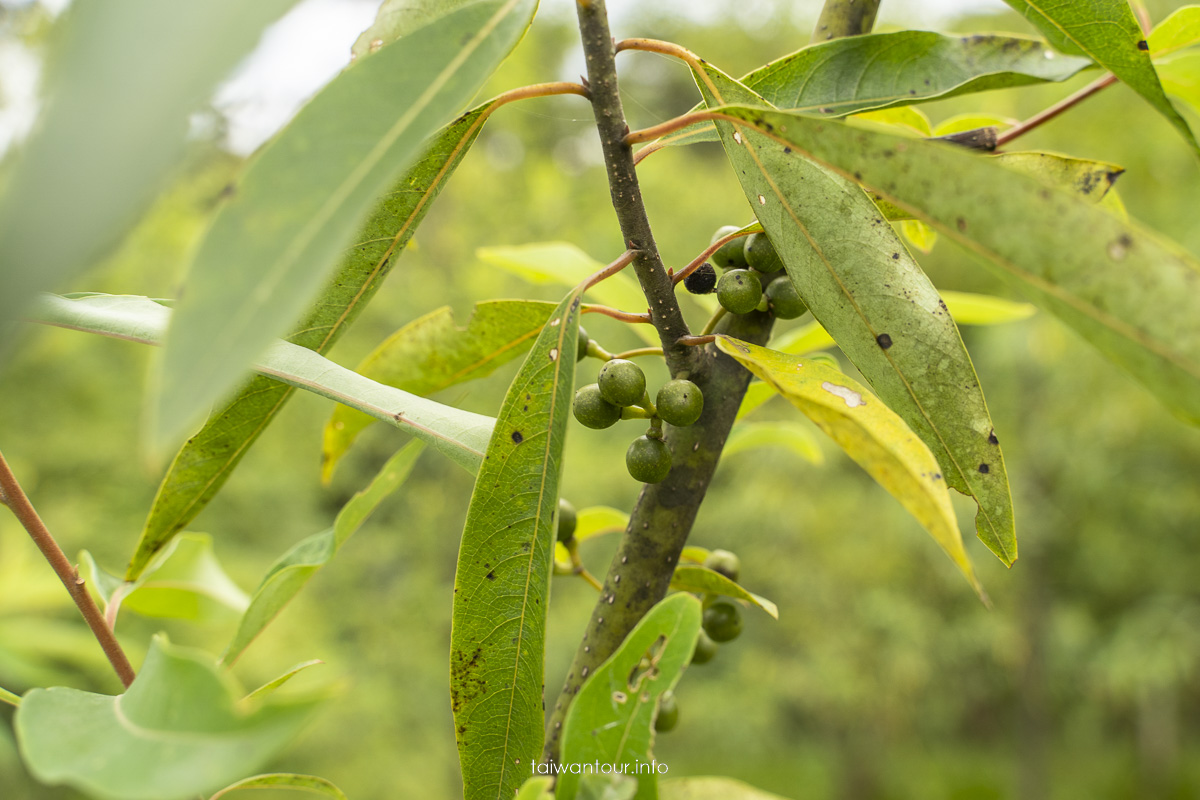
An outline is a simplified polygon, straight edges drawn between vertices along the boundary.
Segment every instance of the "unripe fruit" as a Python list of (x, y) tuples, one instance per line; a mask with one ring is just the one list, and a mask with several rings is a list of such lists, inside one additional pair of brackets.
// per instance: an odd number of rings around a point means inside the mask
[(580, 325), (579, 329), (577, 343), (577, 361), (581, 361), (586, 357), (590, 338), (588, 334), (584, 328)]
[(703, 565), (703, 566), (720, 574), (732, 581), (736, 582), (739, 578), (740, 572), (740, 560), (736, 554), (726, 550), (718, 549), (710, 552)]
[(742, 628), (741, 612), (737, 606), (727, 601), (717, 601), (705, 609), (703, 615), (703, 630), (716, 642), (723, 643), (735, 639), (740, 635)]
[(748, 269), (733, 269), (722, 275), (718, 281), (717, 286), (718, 301), (728, 312), (736, 314), (745, 314), (754, 310), (762, 297), (762, 289), (758, 277)]
[(689, 380), (677, 379), (664, 384), (657, 393), (656, 402), (657, 413), (662, 420), (676, 427), (690, 426), (698, 420), (703, 410), (703, 395), (698, 386)]
[(602, 397), (610, 403), (622, 407), (636, 404), (644, 398), (646, 387), (646, 379), (642, 370), (634, 362), (624, 359), (613, 359), (604, 364), (598, 375), (598, 385)]
[(576, 510), (570, 502), (560, 497), (558, 504), (557, 540), (564, 543), (573, 538), (577, 525), (577, 517)]
[(659, 483), (667, 477), (671, 468), (671, 457), (668, 447), (661, 439), (653, 438), (643, 435), (632, 442), (626, 453), (626, 464), (631, 477), (641, 482), (651, 484)]
[(684, 279), (683, 283), (688, 292), (698, 295), (708, 294), (714, 291), (717, 282), (716, 271), (711, 263), (706, 262), (691, 273)]
[(655, 721), (655, 731), (660, 732), (668, 732), (676, 727), (679, 717), (679, 708), (673, 692), (667, 690), (660, 695), (658, 711)]
[(575, 418), (584, 426), (595, 429), (602, 429), (607, 428), (616, 423), (621, 417), (621, 408), (610, 403), (601, 396), (600, 390), (597, 384), (590, 384), (579, 389), (574, 397), (573, 410)]
[(720, 646), (709, 637), (708, 634), (701, 630), (698, 637), (691, 659), (690, 663), (695, 664), (704, 664), (710, 661), (715, 657)]
[[(747, 265), (744, 253), (744, 243), (740, 237), (724, 244), (711, 256), (713, 263), (722, 268), (743, 268)], [(710, 245), (719, 239), (739, 230), (738, 226), (724, 226), (717, 230), (710, 241)]]
[(799, 295), (790, 279), (783, 279), (771, 282), (765, 291), (772, 311), (777, 318), (788, 320), (798, 318), (807, 311), (807, 306)]
[(750, 267), (764, 273), (771, 273), (782, 269), (783, 264), (774, 247), (764, 233), (753, 233), (746, 238), (744, 245), (744, 256), (746, 264)]

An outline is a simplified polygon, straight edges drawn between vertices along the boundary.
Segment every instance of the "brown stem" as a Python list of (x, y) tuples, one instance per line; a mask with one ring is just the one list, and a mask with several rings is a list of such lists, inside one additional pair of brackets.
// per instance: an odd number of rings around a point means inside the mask
[(634, 260), (640, 253), (633, 249), (627, 251), (610, 264), (595, 273), (585, 280), (583, 285), (585, 289), (589, 289), (604, 280), (620, 272)]
[(701, 266), (721, 247), (728, 242), (741, 237), (749, 236), (752, 232), (746, 231), (737, 231), (715, 241), (684, 268), (672, 276), (672, 280), (676, 285)]
[(103, 616), (93, 600), (77, 570), (69, 561), (40, 518), (12, 472), (2, 453), (0, 453), (0, 486), (7, 500), (6, 504), (30, 535), (61, 581), (76, 604), (124, 686), (128, 689), (135, 677), (134, 670)]
[(599, 313), (625, 322), (647, 324), (653, 324), (652, 316), (648, 313), (639, 313), (627, 312), (605, 306), (598, 305), (584, 304), (580, 313)]
[(1116, 75), (1108, 74), (1088, 85), (1066, 98), (1007, 131), (998, 137), (996, 147), (1002, 146), (1010, 142), (1047, 122), (1076, 105), (1080, 102), (1117, 81)]

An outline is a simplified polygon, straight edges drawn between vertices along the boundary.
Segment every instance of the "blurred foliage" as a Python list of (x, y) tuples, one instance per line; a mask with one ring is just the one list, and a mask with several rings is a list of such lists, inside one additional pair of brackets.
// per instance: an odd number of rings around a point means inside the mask
[[(797, 799), (1200, 798), (1200, 433), (1177, 422), (1150, 396), (1060, 325), (1041, 315), (1009, 326), (964, 329), (1004, 449), (1014, 489), (1022, 558), (1007, 571), (974, 539), (967, 544), (997, 608), (985, 611), (912, 519), (848, 459), (833, 453), (821, 468), (776, 448), (733, 459), (719, 470), (697, 523), (693, 543), (738, 552), (743, 582), (779, 604), (780, 620), (747, 613), (742, 637), (685, 676), (678, 688), (682, 724), (658, 740), (657, 754), (674, 776), (724, 773)], [(450, 590), (471, 477), (446, 460), (427, 456), (406, 484), (262, 636), (235, 671), (245, 685), (258, 685), (306, 658), (327, 661), (294, 682), (345, 681), (347, 689), (271, 769), (323, 775), (354, 797), (454, 797), (460, 790), (448, 693)], [(527, 285), (474, 259), (476, 247), (563, 239), (605, 262), (622, 251), (588, 107), (577, 97), (519, 103), (496, 114), (374, 303), (331, 355), (350, 366), (403, 324), (448, 302), (464, 320), (474, 302), (507, 296), (558, 300), (559, 288)], [(60, 330), (34, 330), (0, 381), (0, 447), (69, 555), (87, 547), (106, 570), (121, 571), (137, 539), (163, 466), (145, 464), (136, 437), (149, 349)], [(328, 489), (319, 487), (321, 432), (330, 405), (306, 394), (295, 397), (192, 529), (211, 533), (224, 568), (243, 589), (252, 589), (273, 559), (324, 526), (404, 440), (380, 425), (365, 432)], [(1116, 185), (1131, 216), (1200, 253), (1200, 186), (1195, 159), (1166, 122), (1130, 90), (1116, 85), (1021, 140), (1021, 146), (1112, 162), (1127, 168)], [(54, 682), (94, 691), (116, 691), (115, 680), (12, 518), (0, 514), (0, 685), (18, 692)], [(239, 163), (211, 144), (198, 142), (177, 184), (112, 262), (67, 289), (172, 296), (184, 256)], [(705, 145), (653, 155), (639, 173), (667, 264), (682, 265), (706, 245), (716, 227), (752, 218), (718, 147)], [(707, 17), (703, 27), (649, 5), (616, 33), (676, 39), (735, 75), (807, 43), (812, 22), (781, 0), (759, 0), (750, 10)], [(630, 430), (595, 431), (571, 427), (563, 492), (575, 505), (630, 508), (638, 490), (621, 465)], [(697, 98), (685, 68), (657, 56), (632, 53), (620, 57), (632, 125), (652, 124), (690, 107)], [(488, 89), (572, 77), (582, 68), (570, 17), (547, 12)], [(557, 577), (548, 627), (547, 693), (557, 692), (596, 595), (582, 580)], [(1086, 75), (1069, 83), (954, 99), (924, 106), (934, 124), (966, 112), (1024, 119), (1090, 81)], [(165, 627), (173, 641), (218, 650), (232, 632), (227, 625), (165, 624), (128, 614), (118, 630), (137, 664), (153, 632)], [(1003, 294), (1001, 286), (950, 243), (919, 259), (939, 288)], [(8, 725), (0, 727), (0, 794), (7, 800), (75, 796), (31, 784), (16, 760)], [(487, 379), (443, 392), (438, 399), (492, 415), (517, 367), (509, 365)], [(619, 322), (585, 319), (589, 333), (612, 351), (641, 345)], [(1010, 15), (956, 21), (956, 30), (1033, 32), (1019, 17)], [(615, 537), (599, 537), (581, 545), (584, 560), (597, 575), (605, 570)], [(775, 399), (752, 419), (797, 421), (798, 415)], [(971, 503), (956, 502), (961, 528), (970, 532)], [(1150, 2), (1156, 21), (1180, 4)], [(578, 381), (593, 381), (594, 362), (583, 363)], [(667, 379), (662, 367), (648, 376), (653, 387)]]

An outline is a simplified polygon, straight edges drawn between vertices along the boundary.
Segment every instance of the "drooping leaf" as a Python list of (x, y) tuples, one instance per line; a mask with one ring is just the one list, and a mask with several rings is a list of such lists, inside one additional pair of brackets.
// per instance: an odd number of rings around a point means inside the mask
[(757, 377), (771, 386), (826, 433), (916, 518), (960, 569), (978, 593), (983, 594), (963, 545), (943, 475), (929, 448), (912, 432), (900, 417), (866, 389), (843, 374), (819, 364), (719, 335), (716, 341), (718, 348), (738, 361)]
[[(657, 797), (657, 777), (652, 767), (653, 725), (659, 698), (663, 692), (673, 689), (690, 659), (700, 630), (701, 606), (697, 599), (684, 592), (669, 596), (654, 606), (628, 635), (617, 651), (586, 679), (571, 703), (563, 727), (561, 763), (565, 765), (600, 764), (629, 765), (626, 774), (638, 780), (637, 800)], [(556, 800), (576, 800), (581, 775), (567, 770), (558, 777)]]
[(250, 777), (236, 782), (215, 793), (209, 800), (218, 800), (230, 793), (245, 789), (272, 789), (285, 788), (310, 793), (319, 794), (338, 800), (348, 800), (347, 796), (333, 783), (321, 777), (291, 773), (273, 773)]
[(685, 778), (666, 779), (660, 783), (660, 800), (789, 800), (778, 795), (768, 793), (752, 787), (740, 781), (724, 777), (691, 777)]
[(1056, 0), (1004, 0), (1007, 4), (1020, 13), (1044, 35), (1058, 51), (1074, 56), (1086, 56), (1115, 75), (1164, 115), (1194, 149), (1200, 150), (1200, 146), (1187, 123), (1179, 114), (1166, 96), (1156, 74), (1145, 36), (1127, 0), (1093, 0), (1087, 3), (1060, 2)]
[(70, 8), (52, 51), (48, 100), (35, 131), (22, 148), (5, 181), (7, 190), (0, 195), (0, 342), (12, 342), (8, 329), (40, 291), (56, 289), (71, 276), (93, 265), (116, 245), (151, 202), (184, 149), (190, 114), (202, 108), (216, 85), (257, 42), (264, 27), (293, 5), (294, 0), (265, 0), (253, 3), (223, 0), (178, 6), (150, 0), (126, 0), (107, 4), (82, 3)]
[[(457, 409), (379, 384), (340, 366), (305, 348), (281, 341), (275, 343), (254, 369), (275, 380), (305, 390), (358, 409), (414, 435), (471, 472), (477, 471), (493, 427), (494, 419)], [(144, 297), (108, 295), (95, 295), (74, 300), (52, 295), (42, 295), (30, 318), (34, 321), (149, 344), (157, 344), (161, 339), (169, 314), (168, 309)], [(150, 555), (139, 549), (135, 562)]]
[(155, 638), (138, 677), (123, 695), (107, 696), (66, 688), (35, 689), (26, 694), (14, 720), (24, 762), (36, 778), (51, 785), (68, 784), (99, 798), (118, 800), (193, 800), (257, 769), (289, 741), (309, 717), (317, 702), (311, 699), (270, 702), (255, 708), (239, 703), (240, 692), (206, 653), (171, 645), (160, 635)]
[(329, 563), (343, 544), (366, 520), (385, 498), (391, 495), (408, 477), (423, 448), (421, 442), (412, 442), (393, 455), (366, 488), (355, 494), (340, 511), (330, 529), (301, 541), (282, 556), (271, 566), (255, 591), (234, 635), (221, 658), (222, 663), (231, 665), (320, 569)]
[[(374, 296), (443, 187), (471, 147), (497, 100), (478, 106), (451, 123), (432, 139), (420, 160), (409, 169), (378, 204), (316, 304), (287, 340), (322, 354), (328, 351)], [(155, 497), (127, 578), (135, 579), (147, 556), (190, 522), (218, 492), (242, 458), (292, 395), (293, 387), (256, 375), (229, 401), (211, 415), (204, 427), (184, 444), (171, 463)]]
[[(1065, 81), (1091, 65), (1089, 59), (1065, 57), (1048, 50), (1041, 40), (991, 34), (957, 37), (922, 31), (903, 31), (842, 38), (812, 45), (766, 65), (744, 76), (740, 82), (774, 106), (810, 113), (841, 116), (867, 110), (909, 105), (971, 93), (1048, 82)], [(712, 123), (702, 123), (660, 140), (664, 146), (718, 140)]]
[[(1018, 557), (1012, 503), (1004, 461), (974, 366), (945, 303), (866, 193), (854, 183), (797, 154), (751, 128), (722, 122), (717, 126), (727, 154), (746, 196), (784, 263), (789, 277), (811, 312), (878, 393), (931, 448), (950, 486), (977, 500), (976, 534), (1007, 565)], [(696, 80), (707, 101), (717, 106), (731, 100), (758, 102), (762, 101), (708, 64), (703, 64)]]
[(282, 686), (300, 673), (314, 666), (325, 663), (319, 659), (315, 659), (300, 663), (246, 695), (246, 700), (262, 700), (269, 696)]
[[(812, 435), (807, 428), (796, 423), (775, 421), (754, 423), (738, 422), (731, 431), (722, 452), (722, 456), (726, 457), (764, 447), (778, 447), (783, 448), (818, 466), (824, 462), (824, 456)], [(773, 396), (775, 392), (763, 383), (763, 389), (757, 390)]]
[(748, 591), (736, 582), (717, 572), (702, 566), (676, 566), (669, 588), (679, 591), (701, 594), (715, 594), (730, 597), (747, 602), (762, 609), (774, 619), (778, 619), (778, 608), (772, 601)]
[[(478, 303), (466, 327), (457, 326), (451, 307), (442, 307), (406, 325), (383, 342), (354, 369), (357, 373), (376, 381), (421, 396), (426, 396), (455, 385), (491, 374), (497, 367), (521, 355), (528, 349), (554, 309), (554, 303), (522, 300), (499, 300)], [(339, 404), (323, 430), (322, 480), (328, 484), (337, 464), (361, 431), (376, 421), (372, 417)]]
[(505, 397), (475, 485), (460, 547), (454, 589), (450, 672), (452, 705), (466, 800), (512, 797), (542, 750), (544, 724), (542, 698), (545, 626), (563, 449), (573, 390), (581, 290), (576, 288), (560, 303), (534, 344)]
[(1182, 418), (1196, 425), (1200, 419), (1200, 262), (1181, 247), (1071, 195), (955, 148), (864, 131), (783, 113), (743, 108), (728, 113), (773, 129), (773, 136), (788, 142), (788, 146), (861, 181), (961, 245), (1030, 297), (1036, 304), (1054, 314), (1143, 383)]
[(345, 70), (301, 110), (289, 126), (255, 158), (229, 201), (221, 208), (196, 254), (166, 345), (150, 405), (149, 435), (152, 448), (159, 449), (204, 414), (210, 404), (226, 399), (275, 338), (295, 323), (329, 279), (378, 197), (418, 158), (423, 141), (463, 107), (520, 38), (532, 19), (537, 0), (478, 0), (431, 22), (410, 36)]
[(1151, 57), (1156, 59), (1195, 45), (1200, 44), (1200, 5), (1191, 5), (1176, 10), (1153, 29), (1147, 40)]
[[(594, 506), (577, 510), (577, 522), (574, 538), (580, 542), (602, 535), (623, 532), (628, 525), (629, 514), (614, 508), (603, 506)], [(571, 565), (571, 559), (565, 546), (560, 542), (555, 542), (555, 563), (561, 567), (569, 569)]]
[(1200, 52), (1187, 52), (1160, 63), (1159, 71), (1165, 90), (1174, 97), (1186, 103), (1196, 114), (1200, 115)]
[(154, 556), (136, 581), (124, 582), (101, 569), (86, 550), (81, 555), (81, 563), (87, 568), (80, 573), (100, 590), (105, 601), (106, 613), (111, 619), (116, 619), (116, 606), (147, 617), (161, 617), (203, 622), (229, 620), (245, 611), (249, 598), (224, 571), (214, 553), (212, 538), (208, 534), (184, 532), (177, 535)]

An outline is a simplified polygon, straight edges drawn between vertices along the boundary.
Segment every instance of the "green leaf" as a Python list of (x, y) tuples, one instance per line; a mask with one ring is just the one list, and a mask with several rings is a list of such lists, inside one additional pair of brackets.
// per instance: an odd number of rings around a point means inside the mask
[(999, 129), (1011, 127), (1018, 124), (1017, 120), (999, 115), (979, 113), (970, 113), (953, 116), (937, 124), (933, 130), (933, 135), (939, 137), (987, 127), (995, 127)]
[[(126, 0), (113, 4), (78, 4), (65, 16), (51, 53), (47, 102), (32, 136), (21, 148), (5, 179), (7, 190), (0, 199), (0, 331), (19, 317), (38, 291), (57, 288), (75, 274), (93, 265), (115, 246), (154, 199), (186, 145), (189, 114), (202, 109), (219, 81), (256, 45), (263, 29), (293, 4), (295, 0), (265, 0), (253, 3), (225, 0), (179, 5), (149, 0)], [(0, 339), (11, 342), (7, 331)]]
[(913, 106), (896, 106), (890, 108), (860, 113), (848, 118), (855, 124), (867, 123), (892, 129), (898, 134), (911, 134), (923, 137), (932, 136), (932, 128), (929, 118), (919, 109)]
[(384, 0), (377, 12), (374, 22), (357, 39), (351, 49), (353, 61), (380, 51), (382, 47), (411, 34), (428, 24), (468, 4), (471, 0)]
[(102, 570), (87, 551), (81, 552), (81, 563), (87, 568), (81, 573), (101, 592), (109, 619), (116, 620), (117, 609), (123, 608), (143, 616), (181, 619), (199, 622), (220, 622), (245, 612), (249, 599), (223, 570), (213, 551), (213, 540), (208, 534), (185, 532), (177, 535), (156, 554), (136, 581), (124, 582)]
[(324, 795), (335, 800), (348, 800), (347, 796), (335, 785), (326, 779), (314, 776), (289, 773), (275, 773), (255, 776), (233, 783), (213, 795), (209, 800), (217, 800), (232, 792), (245, 789), (265, 789), (288, 788), (311, 793)]
[(563, 449), (573, 390), (582, 288), (576, 288), (561, 302), (539, 336), (506, 395), (475, 484), (459, 552), (454, 591), (450, 672), (452, 706), (466, 799), (511, 797), (541, 752), (544, 723), (542, 697), (545, 626)]
[(937, 241), (937, 233), (921, 222), (914, 220), (905, 220), (900, 223), (901, 232), (908, 241), (921, 252), (927, 254), (931, 252)]
[(1200, 115), (1200, 52), (1189, 52), (1163, 62), (1159, 66), (1159, 71), (1165, 90), (1173, 96), (1186, 103), (1196, 114)]
[[(399, 180), (376, 207), (319, 300), (287, 340), (322, 354), (328, 351), (376, 293), (445, 184), (473, 144), (489, 114), (499, 105), (491, 100), (457, 119), (436, 135), (420, 160)], [(135, 579), (147, 558), (193, 519), (217, 493), (249, 449), (290, 398), (293, 388), (261, 376), (255, 376), (230, 400), (212, 414), (203, 428), (186, 442), (175, 457), (161, 483), (148, 517), (127, 579)]]
[(716, 340), (718, 348), (738, 361), (757, 377), (771, 386), (814, 422), (916, 518), (957, 566), (980, 595), (984, 596), (963, 546), (944, 478), (930, 450), (908, 427), (900, 417), (866, 389), (843, 374), (823, 365), (719, 335)]
[(701, 594), (715, 594), (730, 597), (747, 602), (762, 609), (774, 619), (778, 620), (778, 608), (772, 601), (748, 591), (736, 582), (719, 573), (702, 566), (676, 566), (669, 588), (679, 591)]
[(1097, 203), (1105, 197), (1115, 182), (1126, 170), (1122, 167), (1104, 162), (1076, 158), (1050, 153), (1029, 151), (1031, 152), (1010, 152), (990, 157), (1006, 167), (1038, 179), (1047, 184), (1073, 191), (1080, 198)]
[(1051, 312), (1146, 385), (1179, 416), (1195, 425), (1200, 423), (1200, 261), (1179, 246), (1069, 194), (1049, 189), (1039, 182), (956, 148), (884, 135), (782, 113), (746, 108), (726, 111), (758, 126), (771, 125), (775, 135), (795, 150), (847, 174), (860, 174), (862, 182), (967, 249), (1028, 295), (1033, 302)]
[[(577, 512), (577, 522), (574, 537), (579, 543), (598, 536), (624, 531), (628, 525), (629, 514), (614, 508), (603, 506), (594, 506), (581, 509)], [(571, 569), (571, 559), (565, 546), (560, 542), (555, 542), (555, 561), (560, 567)]]
[(224, 664), (233, 664), (253, 641), (320, 569), (330, 561), (348, 538), (357, 530), (385, 499), (393, 493), (408, 477), (423, 448), (421, 442), (412, 442), (393, 455), (366, 488), (355, 494), (339, 512), (331, 529), (303, 540), (278, 559), (269, 569), (256, 590), (234, 636), (220, 659)]
[(984, 326), (1010, 323), (1030, 318), (1037, 310), (1032, 304), (1017, 302), (994, 296), (962, 292), (942, 291), (941, 295), (956, 323), (960, 325), (969, 325)]
[[(764, 447), (780, 447), (788, 450), (813, 464), (819, 465), (824, 462), (824, 456), (809, 430), (799, 424), (788, 422), (765, 422), (755, 423), (739, 422), (733, 428), (722, 451), (722, 456), (726, 457)], [(773, 397), (774, 392), (768, 385), (759, 383), (764, 389), (758, 390)]]
[[(811, 312), (889, 406), (897, 412), (933, 452), (949, 485), (977, 500), (976, 534), (1008, 566), (1018, 557), (1012, 503), (1004, 461), (974, 366), (945, 303), (866, 193), (857, 186), (748, 127), (718, 124), (726, 152), (753, 209), (785, 264), (788, 275)], [(755, 96), (707, 64), (697, 80), (708, 102), (718, 105), (733, 99), (755, 102)]]
[(217, 401), (226, 399), (274, 338), (300, 318), (325, 285), (373, 205), (420, 154), (423, 141), (463, 107), (522, 36), (536, 8), (536, 0), (478, 0), (421, 28), (419, 32), (345, 70), (301, 110), (289, 126), (258, 154), (229, 201), (219, 211), (198, 250), (166, 346), (150, 405), (149, 438), (152, 449), (160, 449)]
[(276, 690), (306, 669), (326, 663), (318, 659), (314, 659), (299, 664), (246, 695), (246, 700), (261, 700), (273, 694)]
[[(868, 110), (910, 105), (971, 93), (1033, 84), (1067, 80), (1092, 64), (1088, 59), (1065, 57), (1048, 50), (1041, 40), (995, 35), (956, 37), (923, 31), (903, 31), (842, 38), (813, 45), (770, 63), (744, 76), (740, 82), (776, 107), (805, 112), (842, 116)], [(660, 140), (663, 145), (717, 141), (712, 123), (702, 123)]]
[(1129, 5), (1128, 0), (1096, 0), (1086, 3), (1064, 3), (1057, 0), (1004, 0), (1013, 8), (1024, 16), (1060, 51), (1069, 55), (1084, 55), (1109, 71), (1144, 98), (1170, 121), (1194, 149), (1200, 152), (1200, 146), (1188, 125), (1168, 100), (1158, 79), (1143, 32)]
[[(605, 266), (574, 245), (563, 242), (546, 242), (514, 246), (486, 247), (476, 249), (476, 257), (485, 264), (503, 269), (533, 284), (555, 284), (574, 287)], [(638, 313), (645, 309), (646, 300), (636, 279), (629, 271), (617, 273), (588, 290), (588, 295), (607, 306)], [(658, 346), (660, 341), (656, 331), (648, 325), (632, 325), (631, 331), (652, 346)]]
[(761, 791), (740, 781), (723, 777), (691, 777), (664, 780), (660, 785), (660, 800), (788, 800), (780, 796)]
[[(308, 349), (280, 341), (267, 352), (255, 369), (265, 376), (358, 409), (416, 436), (472, 473), (477, 471), (494, 423), (491, 418), (456, 409), (374, 382), (336, 364)], [(149, 344), (157, 344), (161, 339), (169, 313), (167, 309), (146, 298), (133, 296), (101, 295), (72, 300), (52, 295), (42, 295), (34, 311), (33, 321)], [(134, 562), (150, 557), (140, 548)]]
[(639, 790), (638, 781), (630, 776), (618, 774), (609, 775), (589, 773), (582, 776), (575, 796), (576, 800), (635, 800)]
[[(739, 423), (744, 417), (758, 408), (777, 394), (770, 386), (759, 381), (753, 381), (748, 387), (734, 421)], [(728, 441), (723, 453), (728, 455)]]
[(626, 774), (638, 778), (638, 800), (657, 797), (655, 773), (652, 766), (653, 725), (658, 699), (663, 692), (673, 689), (690, 659), (701, 625), (701, 603), (685, 592), (669, 596), (654, 606), (628, 635), (617, 651), (588, 677), (572, 701), (564, 724), (561, 763), (566, 769), (559, 775), (556, 796), (560, 800), (576, 800), (581, 774), (570, 770), (574, 766), (595, 763), (628, 766)]
[(521, 787), (514, 800), (553, 800), (553, 778), (549, 777), (537, 777), (535, 776), (528, 779)]
[[(427, 396), (452, 386), (491, 374), (496, 368), (526, 352), (556, 306), (552, 303), (522, 300), (498, 300), (477, 303), (466, 327), (457, 326), (451, 307), (442, 307), (406, 325), (383, 342), (355, 368), (356, 372), (375, 381), (421, 396)], [(322, 465), (322, 481), (328, 484), (336, 466), (360, 432), (376, 420), (361, 412), (339, 405), (334, 410), (324, 429)]]
[(213, 791), (262, 766), (292, 738), (311, 715), (317, 701), (309, 700), (270, 703), (254, 708), (238, 702), (239, 691), (206, 653), (171, 645), (160, 635), (155, 637), (138, 678), (122, 696), (107, 696), (66, 688), (35, 689), (26, 694), (14, 720), (24, 762), (36, 779), (51, 785), (67, 784), (100, 798), (119, 800), (193, 800), (196, 795)]
[(1156, 26), (1155, 26), (1147, 40), (1152, 58), (1158, 58), (1200, 43), (1200, 5), (1191, 5), (1178, 9)]

